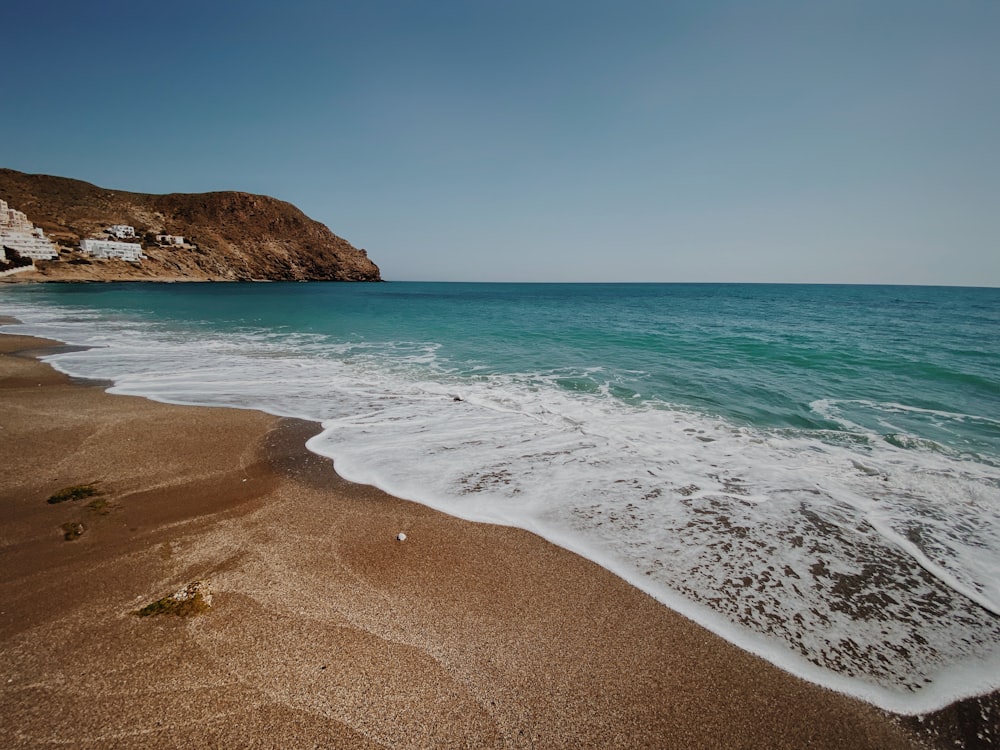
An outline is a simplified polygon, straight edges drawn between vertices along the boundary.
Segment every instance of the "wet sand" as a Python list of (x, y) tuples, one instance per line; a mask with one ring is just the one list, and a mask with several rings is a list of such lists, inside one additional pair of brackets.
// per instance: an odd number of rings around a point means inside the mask
[[(316, 424), (234, 409), (178, 407), (104, 393), (103, 385), (74, 382), (33, 358), (49, 341), (0, 335), (0, 685), (0, 747), (133, 747), (804, 748), (908, 748), (925, 746), (913, 728), (920, 725), (799, 680), (721, 640), (596, 565), (524, 531), (462, 521), (338, 478), (329, 461), (306, 452), (303, 443), (320, 429)], [(198, 579), (210, 582), (213, 608), (198, 617), (136, 617), (135, 610)], [(63, 488), (92, 482), (101, 496), (49, 505), (46, 498)], [(83, 535), (66, 542), (61, 526), (82, 522)]]

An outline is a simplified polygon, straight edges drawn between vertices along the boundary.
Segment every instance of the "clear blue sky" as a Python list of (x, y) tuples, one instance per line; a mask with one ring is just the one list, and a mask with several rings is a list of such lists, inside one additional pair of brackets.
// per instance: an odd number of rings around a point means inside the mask
[(0, 167), (80, 178), (105, 187), (146, 192), (196, 192), (234, 188), (289, 200), (370, 254), (390, 280), (662, 281), (747, 281), (968, 284), (1000, 286), (1000, 3), (995, 0), (610, 2), (523, 0), (304, 2), (63, 2), (15, 0), (2, 10), (2, 96), (0, 100)]

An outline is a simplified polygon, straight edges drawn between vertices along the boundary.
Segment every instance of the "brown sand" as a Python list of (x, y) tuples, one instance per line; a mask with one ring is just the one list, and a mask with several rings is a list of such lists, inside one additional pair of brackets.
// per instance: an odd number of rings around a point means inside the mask
[[(0, 747), (189, 747), (886, 748), (919, 747), (916, 736), (900, 721), (870, 706), (803, 682), (710, 634), (604, 570), (525, 531), (465, 522), (339, 479), (328, 462), (305, 451), (303, 442), (318, 426), (250, 411), (178, 407), (104, 393), (99, 385), (78, 385), (29, 356), (48, 343), (16, 336), (0, 336)], [(215, 606), (198, 617), (136, 617), (132, 611), (197, 579), (209, 579)], [(89, 508), (87, 499), (51, 505), (45, 499), (63, 487), (96, 481), (108, 507)], [(80, 539), (65, 541), (59, 526), (76, 520), (86, 527)]]

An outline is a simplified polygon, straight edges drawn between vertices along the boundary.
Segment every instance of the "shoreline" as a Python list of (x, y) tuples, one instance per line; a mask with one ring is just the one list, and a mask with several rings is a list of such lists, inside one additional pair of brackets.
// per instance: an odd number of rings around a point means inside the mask
[[(467, 522), (338, 477), (329, 461), (304, 449), (319, 425), (246, 410), (175, 406), (103, 392), (104, 384), (80, 384), (33, 358), (48, 341), (0, 335), (0, 383), (4, 432), (15, 438), (20, 469), (0, 474), (0, 501), (10, 522), (0, 538), (0, 563), (10, 572), (0, 586), (3, 726), (0, 733), (8, 747), (29, 747), (69, 740), (99, 746), (210, 737), (221, 745), (332, 744), (577, 747), (698, 746), (787, 747), (917, 747), (916, 727), (925, 742), (975, 736), (974, 713), (996, 709), (995, 695), (956, 704), (924, 721), (902, 718), (800, 680), (711, 634), (599, 566), (523, 530)], [(195, 579), (210, 579), (216, 604), (201, 617), (140, 620), (129, 613)], [(75, 504), (46, 505), (48, 494), (80, 482), (97, 482), (111, 509), (104, 515)], [(83, 517), (84, 536), (64, 542), (57, 522)], [(136, 704), (122, 711), (123, 695)]]

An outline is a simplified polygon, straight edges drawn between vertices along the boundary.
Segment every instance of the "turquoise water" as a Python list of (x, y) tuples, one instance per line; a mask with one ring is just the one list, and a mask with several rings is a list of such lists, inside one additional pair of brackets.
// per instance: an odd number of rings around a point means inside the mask
[(182, 284), (38, 285), (0, 288), (0, 310), (25, 322), (3, 330), (38, 334), (96, 348), (55, 357), (52, 364), (73, 374), (113, 379), (116, 390), (174, 402), (236, 405), (322, 421), (325, 429), (309, 447), (333, 458), (342, 474), (460, 516), (522, 526), (593, 559), (720, 634), (797, 674), (895, 710), (917, 712), (1000, 684), (1000, 289), (766, 285), (276, 284), (247, 285)]

